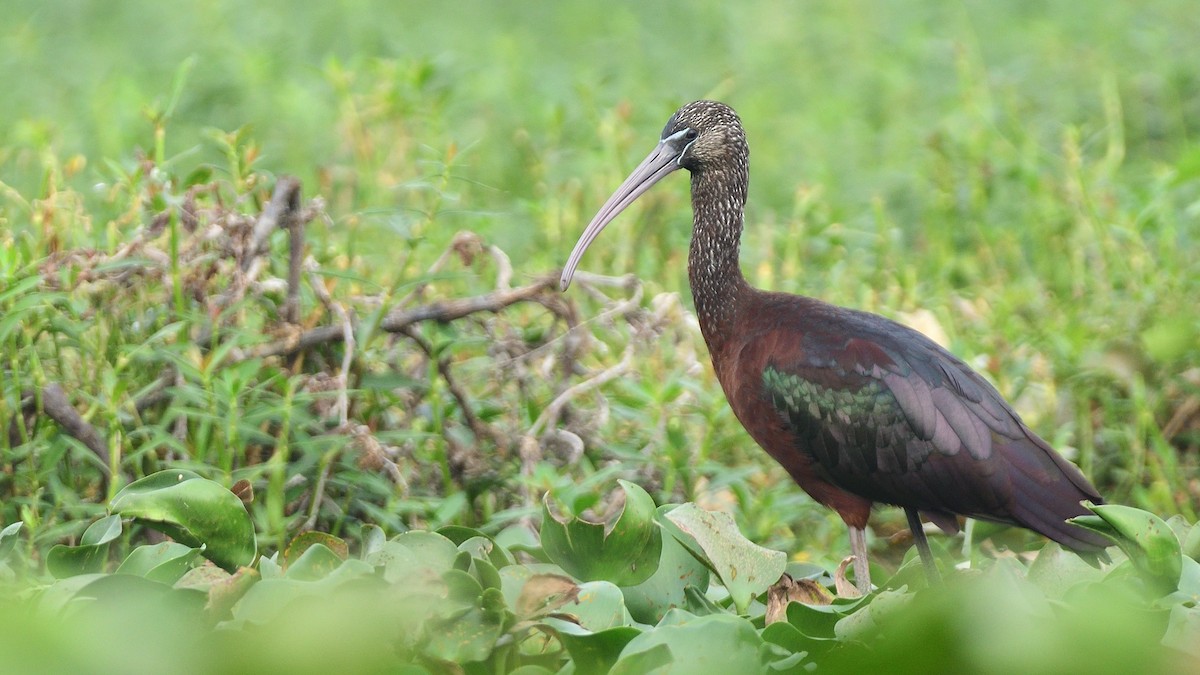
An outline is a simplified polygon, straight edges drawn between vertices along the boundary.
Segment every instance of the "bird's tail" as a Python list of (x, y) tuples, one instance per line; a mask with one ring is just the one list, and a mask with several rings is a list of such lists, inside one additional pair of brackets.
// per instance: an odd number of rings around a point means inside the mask
[(1082, 502), (1105, 503), (1100, 494), (1075, 466), (1059, 456), (1041, 439), (1027, 430), (1028, 443), (1018, 442), (1000, 449), (1008, 460), (1012, 499), (1008, 507), (1013, 520), (1078, 553), (1086, 559), (1107, 559), (1103, 549), (1114, 544), (1107, 537), (1067, 522), (1068, 519), (1090, 513)]

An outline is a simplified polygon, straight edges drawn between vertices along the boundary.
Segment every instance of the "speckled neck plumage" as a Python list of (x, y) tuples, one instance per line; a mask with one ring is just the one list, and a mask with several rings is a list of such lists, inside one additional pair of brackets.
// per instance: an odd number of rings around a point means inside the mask
[(732, 156), (733, 161), (724, 166), (693, 171), (691, 179), (693, 216), (693, 232), (689, 255), (689, 278), (698, 319), (704, 336), (711, 348), (718, 342), (734, 335), (734, 317), (739, 297), (750, 290), (739, 266), (740, 241), (748, 186), (748, 150), (743, 140)]

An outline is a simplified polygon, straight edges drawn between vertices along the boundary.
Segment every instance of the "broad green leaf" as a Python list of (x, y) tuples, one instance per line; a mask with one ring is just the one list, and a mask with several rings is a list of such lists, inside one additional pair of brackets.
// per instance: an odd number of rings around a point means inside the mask
[(110, 515), (95, 522), (87, 528), (81, 537), (79, 546), (54, 545), (46, 556), (46, 565), (51, 574), (60, 579), (72, 576), (100, 572), (103, 568), (107, 555), (110, 542), (120, 535), (122, 530), (120, 516)]
[(17, 521), (0, 530), (0, 562), (4, 562), (8, 555), (13, 551), (18, 540), (18, 535), (24, 524), (23, 521)]
[[(806, 635), (789, 622), (780, 621), (766, 626), (761, 633), (763, 640), (781, 647), (790, 652), (812, 651), (818, 639)], [(825, 639), (824, 642), (832, 642), (832, 640)]]
[(767, 549), (747, 540), (739, 531), (732, 517), (727, 513), (706, 511), (690, 503), (679, 506), (665, 515), (666, 520), (685, 536), (678, 537), (685, 546), (699, 548), (694, 553), (707, 562), (728, 590), (739, 612), (745, 612), (754, 597), (766, 591), (769, 586), (779, 580), (786, 567), (787, 559), (784, 553)]
[(657, 568), (662, 546), (661, 531), (654, 519), (655, 507), (652, 499), (641, 487), (626, 481), (618, 481), (625, 493), (624, 507), (611, 523), (593, 523), (577, 518), (571, 518), (564, 522), (558, 520), (551, 514), (548, 494), (543, 501), (542, 546), (549, 558), (574, 577), (584, 581), (602, 580), (625, 586), (640, 584), (651, 576)]
[(458, 663), (483, 660), (490, 655), (503, 630), (508, 615), (503, 595), (499, 589), (483, 589), (470, 575), (458, 570), (451, 570), (444, 575), (448, 593), (444, 601), (435, 609), (436, 615), (426, 622), (426, 637), (421, 647), (422, 651), (433, 658)]
[(1056, 543), (1052, 541), (1040, 550), (1028, 570), (1027, 578), (1042, 590), (1048, 597), (1056, 599), (1063, 597), (1076, 583), (1098, 581), (1104, 576), (1104, 572), (1091, 566), (1076, 554), (1068, 552)]
[(1195, 658), (1200, 660), (1200, 607), (1179, 604), (1172, 607), (1167, 628), (1162, 640), (1163, 645), (1176, 649)]
[[(627, 644), (613, 669), (612, 673), (652, 672), (691, 673), (754, 673), (763, 669), (759, 651), (764, 643), (753, 625), (746, 619), (728, 614), (720, 614), (700, 617), (688, 617), (685, 622), (673, 625), (660, 625), (635, 637)], [(663, 646), (669, 650), (671, 658), (670, 666), (641, 663), (641, 654)], [(632, 669), (640, 669), (648, 665), (653, 669), (648, 671)]]
[(843, 607), (834, 604), (822, 605), (812, 605), (799, 602), (792, 602), (787, 605), (785, 612), (788, 624), (794, 627), (804, 636), (817, 639), (833, 639), (836, 635), (836, 624), (848, 614)]
[(37, 597), (37, 608), (39, 616), (56, 617), (61, 615), (79, 590), (94, 581), (107, 575), (99, 573), (86, 573), (59, 579), (42, 590)]
[(315, 531), (307, 531), (296, 536), (289, 542), (283, 554), (283, 568), (287, 570), (312, 547), (319, 544), (335, 555), (340, 562), (348, 557), (348, 546), (344, 540), (327, 533)]
[(473, 574), (484, 588), (493, 588), (500, 589), (502, 586), (502, 581), (496, 567), (486, 558), (472, 557), (468, 571)]
[[(1183, 540), (1182, 549), (1183, 554), (1200, 563), (1200, 522), (1192, 525), (1185, 539)], [(0, 551), (0, 560), (3, 560), (3, 555)]]
[[(507, 551), (512, 552), (524, 552), (533, 555), (543, 555), (537, 534), (523, 524), (514, 524), (505, 528), (496, 534), (495, 539), (496, 543)], [(544, 557), (540, 559), (545, 561)]]
[(458, 546), (460, 550), (469, 551), (475, 558), (486, 558), (498, 569), (515, 562), (511, 555), (491, 537), (475, 529), (461, 526), (446, 526), (438, 529), (437, 533), (448, 538)]
[(530, 619), (554, 612), (577, 597), (580, 586), (571, 578), (563, 574), (560, 568), (550, 565), (535, 564), (535, 565), (514, 565), (498, 570), (501, 581), (501, 588), (507, 603), (513, 610), (519, 619)]
[(575, 675), (603, 675), (611, 670), (626, 645), (643, 631), (625, 625), (594, 632), (589, 631), (575, 623), (554, 617), (547, 617), (540, 624), (554, 630), (559, 640), (570, 653)]
[(173, 584), (180, 580), (193, 566), (201, 551), (177, 542), (168, 542), (151, 545), (139, 546), (132, 551), (116, 570), (116, 574), (130, 574), (144, 577), (150, 580), (168, 584)]
[(1188, 557), (1184, 557), (1178, 588), (1174, 592), (1159, 599), (1156, 604), (1163, 607), (1178, 604), (1189, 604), (1193, 606), (1200, 606), (1200, 563)]
[(298, 558), (287, 565), (284, 574), (286, 578), (305, 581), (314, 581), (325, 577), (338, 568), (343, 563), (343, 558), (322, 543), (313, 543), (305, 548)]
[(417, 586), (439, 584), (442, 574), (452, 569), (459, 553), (453, 543), (439, 535), (421, 531), (412, 531), (387, 542), (382, 549), (369, 556), (364, 562), (376, 566), (383, 566), (383, 578), (390, 583), (413, 585)]
[[(687, 606), (686, 588), (690, 586), (702, 593), (709, 587), (709, 569), (674, 536), (665, 536), (663, 540), (658, 568), (650, 578), (640, 584), (621, 588), (626, 605), (633, 618), (642, 623), (656, 624), (670, 608)], [(664, 514), (675, 506), (663, 506), (658, 509), (656, 520), (661, 524)]]
[[(674, 657), (668, 644), (658, 643), (646, 649), (630, 653), (620, 657), (617, 663), (613, 665), (609, 675), (643, 675), (653, 673), (677, 671), (683, 673), (691, 672), (681, 669), (670, 668), (674, 662)], [(699, 670), (694, 672), (708, 672)]]
[(384, 532), (380, 527), (371, 524), (367, 524), (362, 527), (360, 537), (362, 542), (361, 547), (361, 557), (365, 559), (377, 551), (381, 550), (387, 540)]
[(421, 560), (432, 566), (444, 569), (451, 569), (459, 552), (454, 542), (439, 534), (433, 532), (419, 531), (410, 531), (398, 535), (392, 538), (392, 542), (399, 544), (411, 551)]
[(256, 553), (256, 539), (252, 521), (240, 499), (222, 485), (185, 470), (169, 470), (150, 475), (127, 486), (112, 499), (109, 508), (112, 513), (137, 519), (186, 545), (203, 549), (203, 556), (230, 571), (253, 563)]
[(1076, 518), (1071, 521), (1086, 528), (1115, 538), (1116, 542), (1145, 580), (1163, 593), (1169, 593), (1177, 588), (1182, 568), (1182, 548), (1178, 539), (1167, 523), (1155, 515), (1136, 508), (1115, 504), (1088, 506), (1104, 524), (1099, 524), (1087, 516)]
[(314, 581), (307, 581), (290, 578), (263, 579), (254, 583), (234, 574), (230, 583), (235, 585), (234, 590), (240, 592), (244, 587), (235, 584), (253, 583), (232, 607), (232, 616), (238, 623), (266, 623), (276, 618), (294, 603), (334, 597), (342, 586), (351, 582), (376, 579), (374, 567), (355, 558), (343, 562), (329, 574)]
[(98, 520), (90, 525), (81, 536), (80, 546), (89, 546), (105, 544), (109, 543), (121, 534), (122, 528), (120, 517), (107, 516)]
[(884, 590), (872, 595), (865, 605), (857, 605), (856, 610), (841, 619), (835, 626), (835, 636), (842, 641), (854, 640), (886, 625), (900, 615), (905, 607), (913, 598), (914, 594), (899, 590)]
[(595, 581), (580, 584), (574, 599), (561, 607), (557, 612), (572, 615), (583, 628), (595, 632), (627, 624), (624, 598), (620, 588), (606, 581)]

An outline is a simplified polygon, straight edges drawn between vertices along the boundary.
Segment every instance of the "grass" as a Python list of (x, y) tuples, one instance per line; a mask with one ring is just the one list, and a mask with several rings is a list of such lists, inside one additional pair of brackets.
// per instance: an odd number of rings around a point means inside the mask
[[(1195, 10), (1189, 2), (1160, 0), (1134, 6), (1115, 3), (691, 3), (688, 7), (494, 4), (293, 3), (288, 5), (76, 3), (70, 8), (18, 0), (0, 34), (0, 116), (13, 122), (0, 131), (0, 419), (17, 420), (24, 391), (61, 382), (81, 414), (105, 433), (112, 465), (134, 478), (177, 461), (228, 482), (247, 477), (260, 493), (254, 515), (266, 545), (280, 546), (310, 516), (312, 486), (329, 466), (327, 493), (314, 522), (334, 534), (374, 521), (390, 531), (454, 523), (494, 529), (530, 514), (521, 491), (576, 490), (584, 508), (619, 475), (636, 477), (660, 500), (732, 505), (750, 538), (828, 565), (846, 549), (838, 518), (808, 501), (743, 433), (720, 396), (699, 337), (687, 320), (684, 266), (689, 217), (682, 177), (660, 188), (593, 247), (584, 267), (605, 274), (634, 273), (645, 284), (639, 312), (587, 324), (595, 339), (577, 357), (584, 374), (614, 366), (632, 342), (637, 374), (610, 383), (561, 422), (586, 442), (582, 456), (551, 447), (522, 473), (517, 441), (578, 373), (496, 379), (497, 344), (517, 344), (522, 365), (561, 351), (562, 322), (541, 307), (520, 307), (490, 320), (421, 326), (417, 339), (393, 338), (374, 328), (380, 311), (426, 283), (425, 300), (486, 293), (498, 268), (490, 259), (428, 271), (459, 230), (474, 230), (508, 254), (517, 286), (559, 266), (586, 220), (649, 146), (675, 106), (703, 95), (722, 98), (738, 108), (749, 131), (754, 169), (742, 263), (751, 281), (941, 328), (953, 350), (988, 375), (1034, 427), (1083, 466), (1111, 500), (1196, 520), (1200, 309), (1200, 82)], [(187, 232), (182, 220), (190, 188), (204, 224), (258, 216), (276, 175), (297, 175), (328, 216), (309, 226), (307, 244), (334, 296), (362, 319), (352, 380), (352, 417), (388, 447), (407, 480), (402, 488), (344, 453), (345, 437), (329, 434), (328, 395), (313, 378), (338, 369), (340, 347), (317, 352), (301, 363), (229, 357), (279, 327), (279, 297), (268, 290), (222, 310), (219, 339), (198, 345), (211, 300), (234, 276), (196, 277), (222, 252)], [(0, 479), (0, 524), (25, 519), (36, 551), (79, 534), (104, 503), (95, 456), (44, 420), (6, 435)], [(97, 282), (78, 252), (113, 253), (162, 213), (167, 274), (126, 284)], [(141, 412), (130, 405), (168, 367), (180, 373), (168, 402)], [(494, 440), (479, 439), (436, 363), (444, 358)], [(594, 318), (612, 303), (572, 291), (578, 319)], [(306, 289), (303, 315), (309, 323), (333, 323), (318, 297)], [(276, 238), (268, 274), (285, 277), (285, 242)], [(876, 515), (879, 538), (903, 526), (898, 513)], [(483, 464), (455, 468), (467, 446)]]

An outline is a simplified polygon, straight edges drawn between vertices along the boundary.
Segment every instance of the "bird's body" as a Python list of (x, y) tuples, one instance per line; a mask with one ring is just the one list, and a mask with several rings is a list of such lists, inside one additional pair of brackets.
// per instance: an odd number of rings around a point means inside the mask
[(718, 379), (734, 412), (753, 438), (817, 501), (837, 511), (850, 528), (860, 589), (867, 583), (864, 531), (874, 502), (904, 507), (924, 558), (928, 558), (918, 512), (951, 533), (957, 529), (956, 514), (1030, 528), (1082, 554), (1101, 552), (1108, 540), (1064, 521), (1087, 512), (1080, 501), (1103, 501), (1085, 477), (1028, 428), (994, 388), (968, 366), (919, 332), (878, 315), (834, 306), (812, 298), (757, 290), (746, 283), (737, 260), (748, 184), (748, 149), (740, 121), (730, 108), (718, 102), (700, 101), (682, 107), (668, 122), (658, 147), (614, 194), (585, 231), (563, 274), (564, 289), (585, 248), (607, 222), (658, 180), (677, 168), (688, 168), (692, 176), (693, 235), (689, 256), (689, 275), (698, 318)]

